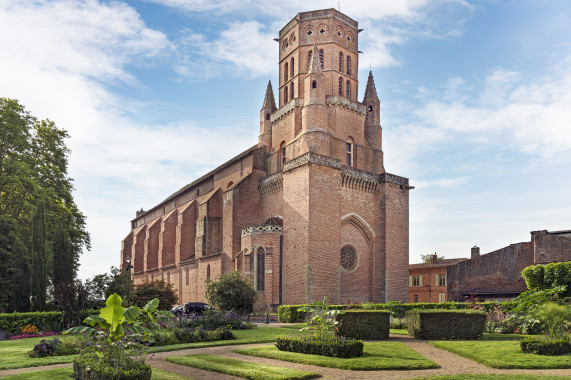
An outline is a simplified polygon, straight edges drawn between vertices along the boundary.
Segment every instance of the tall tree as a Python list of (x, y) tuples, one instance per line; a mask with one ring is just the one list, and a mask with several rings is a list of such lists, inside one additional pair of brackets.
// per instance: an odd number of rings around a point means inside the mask
[(13, 274), (12, 279), (12, 283), (13, 289), (12, 294), (11, 311), (25, 312), (30, 310), (30, 268), (28, 251), (25, 245), (20, 240), (16, 240), (13, 250), (14, 258), (12, 269)]
[(14, 257), (13, 251), (16, 237), (14, 222), (10, 217), (0, 215), (0, 312), (12, 311), (8, 308), (12, 298), (13, 286), (10, 276), (10, 271), (13, 265)]
[(31, 311), (44, 311), (46, 304), (47, 283), (46, 260), (46, 234), (45, 205), (44, 200), (40, 198), (33, 218), (32, 231), (32, 250), (31, 291)]
[(73, 283), (74, 277), (74, 257), (72, 248), (67, 231), (60, 225), (56, 230), (52, 246), (53, 254), (53, 260), (52, 283), (55, 289), (63, 284), (69, 284)]

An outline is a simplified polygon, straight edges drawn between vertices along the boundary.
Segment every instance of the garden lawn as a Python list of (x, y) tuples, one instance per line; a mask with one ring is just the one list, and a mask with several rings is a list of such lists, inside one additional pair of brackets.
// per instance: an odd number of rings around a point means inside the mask
[(234, 352), (245, 355), (256, 356), (318, 366), (350, 370), (399, 370), (420, 369), (439, 368), (437, 364), (425, 358), (402, 343), (398, 342), (365, 342), (364, 347), (363, 356), (356, 358), (339, 358), (316, 355), (303, 354), (278, 350), (275, 346), (266, 346), (235, 350)]
[(27, 352), (32, 350), (42, 339), (50, 340), (50, 341), (56, 338), (63, 342), (75, 339), (75, 337), (66, 335), (54, 336), (0, 341), (0, 369), (10, 369), (41, 366), (46, 365), (66, 363), (71, 363), (76, 355), (58, 356), (39, 358), (31, 358), (27, 356)]
[(206, 354), (195, 354), (193, 355), (169, 357), (165, 360), (181, 365), (184, 365), (216, 372), (253, 379), (263, 380), (268, 379), (307, 379), (319, 377), (319, 374), (284, 367), (274, 366), (244, 361), (218, 356)]
[[(24, 373), (3, 377), (5, 380), (45, 380), (46, 378), (61, 379), (73, 379), (73, 368), (69, 367), (70, 368), (63, 368), (41, 371), (36, 371)], [(155, 368), (153, 368), (151, 380), (193, 380), (192, 378), (174, 373)]]
[(549, 356), (525, 353), (520, 350), (520, 341), (511, 341), (491, 340), (489, 341), (431, 341), (429, 344), (456, 354), (473, 360), (485, 365), (493, 368), (514, 369), (552, 369), (571, 368), (571, 353), (557, 356)]
[(232, 330), (232, 332), (237, 338), (233, 340), (226, 340), (206, 342), (187, 343), (165, 346), (150, 347), (149, 353), (160, 352), (165, 352), (186, 349), (209, 347), (218, 346), (257, 343), (266, 343), (275, 341), (278, 336), (287, 335), (294, 333), (298, 334), (311, 333), (309, 332), (298, 332), (288, 328), (274, 327), (256, 327), (258, 328), (243, 330)]

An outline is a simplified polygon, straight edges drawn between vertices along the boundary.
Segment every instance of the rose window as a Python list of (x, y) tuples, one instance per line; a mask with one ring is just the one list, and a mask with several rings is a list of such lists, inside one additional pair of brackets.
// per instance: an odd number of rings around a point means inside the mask
[(357, 254), (355, 248), (351, 246), (347, 245), (341, 248), (341, 267), (346, 270), (354, 270), (357, 266), (358, 262), (357, 258)]

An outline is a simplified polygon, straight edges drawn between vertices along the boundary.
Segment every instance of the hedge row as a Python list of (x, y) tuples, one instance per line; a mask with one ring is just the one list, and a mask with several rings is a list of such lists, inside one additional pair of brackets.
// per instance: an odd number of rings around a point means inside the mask
[(527, 287), (532, 290), (539, 289), (546, 289), (558, 286), (567, 286), (567, 290), (566, 295), (571, 295), (571, 261), (564, 262), (550, 263), (545, 265), (539, 264), (526, 267), (522, 272), (522, 277), (525, 279)]
[(282, 336), (277, 338), (275, 345), (279, 350), (307, 354), (320, 355), (332, 357), (347, 358), (360, 357), (363, 353), (363, 342), (355, 339), (343, 339), (321, 340), (314, 339), (310, 336)]
[(371, 340), (385, 340), (389, 338), (390, 322), (390, 312), (385, 310), (348, 310), (347, 312), (335, 315), (338, 322), (336, 334), (339, 336), (349, 338)]
[[(459, 310), (471, 309), (472, 303), (447, 302), (443, 303), (411, 303), (390, 302), (386, 303), (369, 303), (354, 305), (329, 305), (330, 310), (386, 310), (390, 312), (392, 317), (397, 318), (401, 318), (405, 316), (408, 311), (415, 309), (429, 310), (434, 309)], [(313, 306), (312, 305), (282, 305), (278, 307), (278, 320), (283, 323), (303, 322), (305, 318), (305, 313), (298, 311), (299, 308)], [(476, 304), (487, 311), (494, 306), (498, 306), (496, 302), (482, 302)]]
[(527, 337), (520, 341), (520, 347), (522, 351), (528, 353), (532, 353), (542, 355), (548, 355), (552, 356), (561, 355), (571, 352), (571, 342), (567, 339), (548, 340), (544, 338), (531, 337)]
[(39, 312), (17, 313), (6, 313), (0, 314), (0, 330), (3, 330), (12, 335), (20, 334), (22, 328), (29, 324), (37, 327), (39, 331), (54, 331), (58, 332), (62, 331), (63, 327), (62, 325), (63, 313), (58, 311), (53, 311), (49, 312)]
[(419, 339), (477, 339), (483, 336), (485, 329), (486, 313), (482, 311), (466, 310), (412, 310), (407, 313), (408, 334), (413, 337)]

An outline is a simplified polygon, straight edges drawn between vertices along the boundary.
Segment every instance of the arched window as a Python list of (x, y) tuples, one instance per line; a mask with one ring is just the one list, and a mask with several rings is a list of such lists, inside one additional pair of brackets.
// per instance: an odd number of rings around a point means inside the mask
[(319, 51), (319, 56), (321, 68), (324, 69), (324, 51), (325, 50), (321, 49)]
[(346, 97), (350, 99), (351, 97), (351, 84), (349, 80), (347, 80), (346, 83)]
[(295, 68), (294, 63), (295, 62), (293, 57), (292, 56), (290, 65), (291, 75), (292, 79), (294, 75), (294, 66)]
[(211, 277), (211, 273), (210, 264), (207, 264), (206, 277), (208, 282), (208, 279), (209, 281)]
[(308, 51), (307, 62), (307, 69), (309, 72), (309, 70), (311, 63), (312, 51), (310, 50)]
[(288, 102), (288, 88), (286, 85), (284, 88), (284, 104)]
[(343, 94), (343, 78), (341, 77), (339, 77), (339, 87), (338, 92), (339, 90), (339, 95), (342, 96)]
[(286, 146), (285, 142), (282, 142), (280, 146), (279, 155), (279, 169), (282, 170), (283, 170), (285, 165), (286, 159)]
[(350, 76), (351, 74), (351, 57), (347, 56), (347, 61), (345, 62), (347, 62), (346, 66), (347, 66), (346, 74)]
[(287, 81), (288, 79), (289, 71), (288, 67), (288, 63), (286, 62), (284, 66), (284, 81)]
[(270, 113), (266, 113), (265, 116), (265, 120), (270, 120)]
[(185, 272), (186, 276), (186, 284), (188, 287), (189, 283), (189, 270), (188, 268), (185, 270), (186, 274)]
[(343, 66), (344, 61), (343, 57), (343, 53), (340, 52), (339, 55), (339, 71), (342, 72), (343, 72), (343, 68), (344, 64)]
[(256, 291), (265, 291), (265, 253), (264, 248), (260, 247), (256, 250)]
[(293, 81), (290, 85), (290, 96), (293, 101), (294, 98), (294, 83)]
[(312, 88), (315, 89), (317, 88), (317, 82), (314, 80), (312, 83)]
[(347, 161), (346, 159), (347, 166), (349, 166), (353, 167), (354, 165), (354, 157), (353, 159), (354, 153), (354, 146), (353, 139), (349, 137), (346, 144), (347, 153), (346, 157)]

